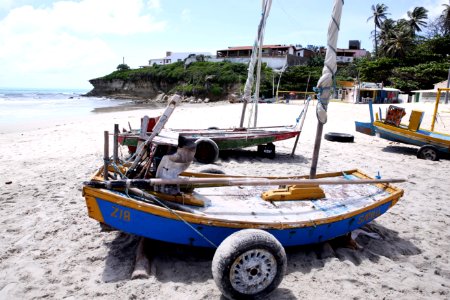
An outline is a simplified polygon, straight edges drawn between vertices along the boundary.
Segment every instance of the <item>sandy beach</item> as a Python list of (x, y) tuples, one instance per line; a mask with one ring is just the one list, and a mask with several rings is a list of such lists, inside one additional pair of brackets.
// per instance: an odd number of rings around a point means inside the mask
[[(130, 280), (139, 238), (119, 232), (101, 232), (98, 223), (88, 217), (84, 199), (81, 194), (82, 184), (102, 163), (104, 130), (113, 131), (114, 123), (128, 129), (128, 122), (135, 128), (139, 127), (139, 119), (144, 115), (156, 116), (163, 109), (141, 109), (94, 114), (53, 124), (31, 124), (28, 128), (0, 134), (0, 157), (2, 169), (0, 176), (0, 299), (223, 299), (210, 273), (213, 251), (154, 242), (149, 243), (152, 275), (149, 279)], [(278, 289), (268, 299), (450, 299), (450, 160), (430, 161), (416, 159), (417, 147), (395, 143), (355, 132), (354, 121), (369, 121), (369, 108), (365, 105), (332, 102), (329, 106), (329, 118), (323, 132), (343, 132), (355, 135), (355, 143), (339, 143), (323, 140), (317, 172), (331, 172), (357, 168), (372, 176), (379, 172), (384, 177), (406, 178), (408, 182), (395, 184), (405, 190), (404, 196), (396, 206), (362, 229), (380, 235), (379, 240), (363, 234), (356, 238), (359, 249), (347, 248), (331, 242), (332, 250), (322, 244), (287, 249), (288, 261), (287, 273)], [(221, 158), (212, 166), (229, 174), (252, 175), (298, 175), (309, 174), (317, 121), (314, 107), (310, 107), (295, 155), (290, 157), (294, 139), (276, 143), (277, 157), (272, 160), (256, 156), (256, 148), (243, 149)], [(176, 128), (237, 127), (240, 118), (241, 104), (220, 104), (183, 104), (175, 110), (166, 127)], [(293, 124), (303, 105), (303, 101), (286, 104), (260, 104), (258, 118), (260, 126)], [(440, 118), (435, 130), (450, 133), (450, 105), (440, 105)], [(401, 104), (408, 113), (414, 108), (426, 111), (422, 127), (429, 129), (433, 108), (431, 104)], [(194, 163), (189, 170), (201, 170), (211, 166)], [(385, 111), (387, 105), (375, 105), (375, 112), (380, 107)], [(403, 120), (408, 122), (409, 114)]]

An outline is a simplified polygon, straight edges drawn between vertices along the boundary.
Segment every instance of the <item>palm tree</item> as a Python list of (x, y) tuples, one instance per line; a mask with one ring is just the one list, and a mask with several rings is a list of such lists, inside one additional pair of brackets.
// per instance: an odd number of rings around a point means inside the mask
[(372, 19), (374, 20), (374, 28), (375, 26), (374, 32), (375, 52), (376, 57), (377, 56), (378, 50), (377, 32), (377, 28), (380, 28), (381, 25), (384, 20), (386, 20), (388, 13), (386, 12), (388, 8), (385, 4), (379, 4), (375, 5), (371, 6), (372, 11), (372, 15), (366, 20), (368, 21)]
[(396, 30), (396, 22), (392, 19), (387, 19), (381, 24), (380, 29), (379, 38), (380, 44), (384, 44), (384, 43), (388, 38), (392, 36), (394, 30)]
[(407, 14), (408, 18), (409, 16), (409, 20), (407, 20), (408, 25), (410, 28), (412, 36), (414, 37), (416, 32), (418, 32), (423, 31), (421, 27), (426, 26), (427, 22), (425, 21), (428, 17), (427, 12), (428, 14), (428, 10), (423, 7), (415, 7), (413, 11), (408, 11)]
[(403, 26), (397, 26), (390, 34), (381, 46), (380, 51), (389, 57), (397, 58), (401, 58), (405, 57), (406, 53), (411, 49), (414, 44), (413, 39), (410, 28)]
[(450, 2), (449, 0), (449, 4), (444, 4), (443, 3), (444, 9), (440, 17), (443, 30), (445, 36), (450, 35)]

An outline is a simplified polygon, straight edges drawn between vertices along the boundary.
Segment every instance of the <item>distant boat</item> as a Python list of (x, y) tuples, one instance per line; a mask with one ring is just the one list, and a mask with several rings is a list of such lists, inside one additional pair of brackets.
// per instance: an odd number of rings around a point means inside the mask
[[(307, 101), (301, 113), (297, 124), (290, 126), (278, 126), (250, 128), (219, 128), (197, 129), (165, 129), (159, 134), (166, 135), (177, 134), (197, 143), (197, 151), (195, 157), (198, 162), (206, 164), (212, 163), (218, 159), (219, 151), (239, 149), (254, 146), (258, 146), (258, 154), (264, 157), (271, 158), (275, 158), (275, 145), (272, 143), (297, 137), (301, 134), (301, 130), (304, 122), (309, 101)], [(119, 143), (128, 147), (130, 153), (135, 153), (139, 140), (145, 141), (146, 137), (151, 134), (153, 127), (159, 118), (150, 118), (148, 124), (146, 134), (142, 135), (140, 130), (132, 130), (125, 132), (119, 134)]]
[(437, 161), (443, 153), (450, 154), (450, 135), (434, 131), (434, 126), (436, 118), (441, 92), (446, 91), (450, 91), (448, 88), (439, 88), (437, 94), (431, 129), (427, 130), (420, 127), (424, 112), (413, 110), (407, 125), (401, 123), (401, 119), (405, 114), (404, 108), (390, 105), (385, 119), (377, 115), (376, 120), (373, 119), (372, 103), (369, 104), (370, 108), (371, 119), (371, 123), (355, 122), (356, 131), (370, 135), (377, 135), (382, 138), (388, 140), (418, 146), (420, 147), (417, 153), (417, 157), (423, 159)]

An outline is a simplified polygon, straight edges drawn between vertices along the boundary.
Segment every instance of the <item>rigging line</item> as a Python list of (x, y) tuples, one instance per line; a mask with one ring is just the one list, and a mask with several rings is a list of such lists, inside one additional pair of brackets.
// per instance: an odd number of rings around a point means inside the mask
[(285, 15), (291, 19), (292, 20), (299, 25), (303, 25), (301, 26), (299, 27), (302, 27), (304, 25), (305, 24), (303, 24), (297, 19), (296, 19), (287, 13), (283, 6), (282, 7), (281, 0), (277, 0), (277, 1), (279, 5), (279, 6)]
[[(174, 210), (169, 207), (157, 198), (158, 197), (153, 196), (152, 199), (160, 205), (167, 209), (168, 211), (174, 215), (181, 221), (196, 233), (215, 248), (217, 248), (219, 247), (210, 240), (203, 234), (198, 230), (191, 224), (187, 221), (180, 215)], [(137, 197), (140, 198), (142, 197)]]

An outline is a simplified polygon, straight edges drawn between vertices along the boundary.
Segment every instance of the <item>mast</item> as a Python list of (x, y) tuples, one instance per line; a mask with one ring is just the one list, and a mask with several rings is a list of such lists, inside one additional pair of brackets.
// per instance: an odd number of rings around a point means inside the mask
[(248, 73), (246, 83), (244, 89), (243, 102), (243, 106), (240, 123), (240, 127), (243, 127), (244, 120), (247, 103), (251, 101), (251, 94), (254, 81), (255, 80), (254, 75), (255, 64), (257, 60), (257, 56), (259, 55), (259, 47), (262, 47), (262, 39), (266, 21), (270, 11), (272, 0), (262, 0), (262, 8), (261, 19), (258, 28), (257, 32), (257, 36), (254, 42), (251, 56), (248, 69)]
[(317, 128), (311, 168), (310, 171), (310, 178), (312, 179), (316, 177), (317, 166), (323, 129), (323, 125), (327, 122), (327, 109), (331, 92), (331, 88), (333, 84), (333, 79), (337, 69), (336, 58), (336, 53), (338, 34), (339, 33), (342, 8), (345, 0), (335, 0), (331, 20), (329, 24), (327, 40), (327, 49), (325, 58), (324, 67), (322, 71), (322, 75), (319, 80), (317, 86), (319, 90), (318, 102), (316, 114), (318, 119), (318, 123)]

